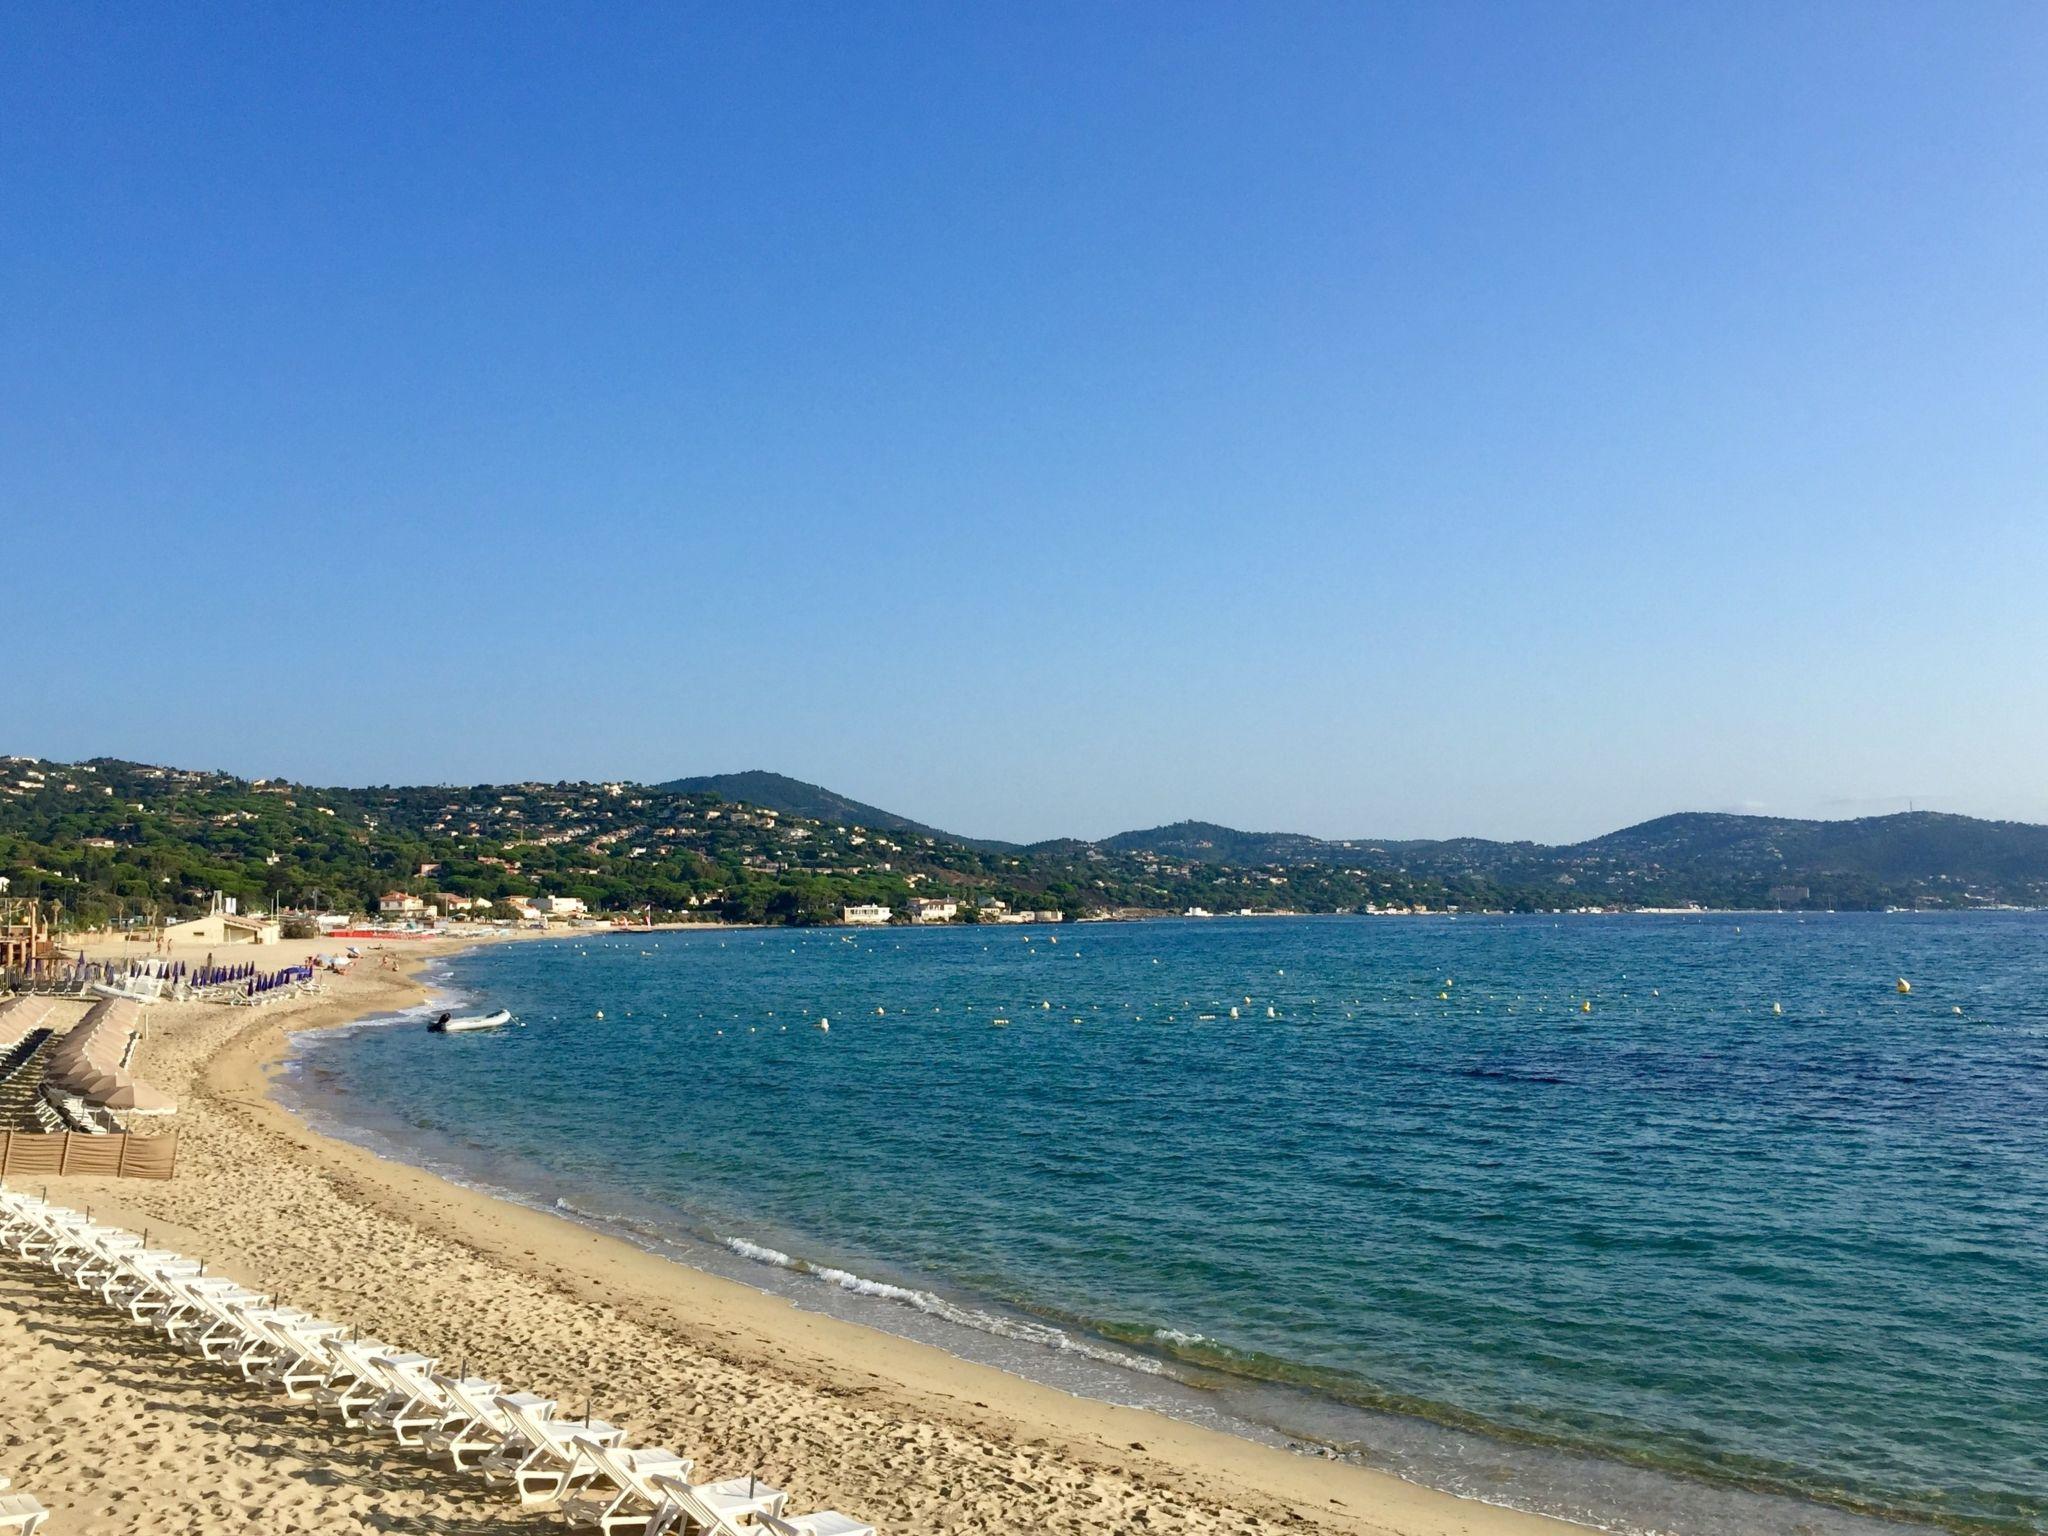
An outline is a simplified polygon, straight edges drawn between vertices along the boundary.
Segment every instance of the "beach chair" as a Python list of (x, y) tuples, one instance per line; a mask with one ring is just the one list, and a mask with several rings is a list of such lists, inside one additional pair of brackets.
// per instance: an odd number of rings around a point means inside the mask
[(158, 1317), (158, 1325), (172, 1343), (190, 1352), (203, 1353), (200, 1341), (216, 1331), (233, 1327), (224, 1308), (235, 1301), (261, 1305), (268, 1298), (225, 1277), (210, 1277), (202, 1274), (189, 1279), (173, 1278), (167, 1281), (170, 1303)]
[(54, 1267), (80, 1289), (97, 1290), (109, 1274), (118, 1272), (128, 1255), (142, 1251), (144, 1245), (142, 1237), (121, 1229), (99, 1227), (85, 1234), (82, 1241), (67, 1251), (61, 1262)]
[(495, 1400), (515, 1426), (515, 1433), (500, 1450), (481, 1464), (488, 1478), (508, 1477), (514, 1482), (523, 1509), (535, 1509), (557, 1502), (592, 1476), (596, 1470), (573, 1437), (613, 1446), (623, 1439), (622, 1429), (593, 1419), (559, 1421), (552, 1418), (552, 1405), (542, 1409), (524, 1394), (501, 1396)]
[(409, 1446), (421, 1444), (426, 1430), (440, 1426), (455, 1411), (444, 1391), (433, 1381), (433, 1368), (437, 1362), (434, 1358), (408, 1352), (372, 1356), (370, 1363), (378, 1372), (386, 1389), (383, 1397), (364, 1411), (364, 1421), (391, 1430), (399, 1444)]
[(12, 1235), (17, 1229), (25, 1227), (45, 1202), (25, 1191), (0, 1189), (0, 1245), (13, 1250)]
[(334, 1358), (327, 1352), (331, 1342), (348, 1330), (342, 1324), (293, 1309), (259, 1321), (264, 1344), (246, 1351), (237, 1363), (245, 1379), (266, 1386), (282, 1386), (292, 1403), (306, 1403), (334, 1372)]
[(251, 1310), (269, 1308), (273, 1301), (268, 1295), (233, 1284), (222, 1290), (198, 1289), (193, 1292), (196, 1306), (185, 1326), (181, 1326), (175, 1342), (210, 1363), (230, 1363), (254, 1341), (254, 1325), (247, 1316)]
[(22, 1246), (22, 1255), (61, 1273), (61, 1267), (70, 1261), (75, 1251), (90, 1240), (96, 1230), (88, 1215), (65, 1208), (51, 1207), (42, 1212), (36, 1223), (36, 1231)]
[(45, 1204), (30, 1212), (23, 1228), (10, 1244), (21, 1258), (42, 1262), (69, 1242), (75, 1227), (88, 1221), (83, 1213)]
[(274, 1386), (293, 1377), (299, 1390), (287, 1385), (287, 1396), (304, 1401), (314, 1383), (323, 1382), (333, 1367), (325, 1344), (346, 1329), (295, 1307), (237, 1307), (233, 1309), (248, 1326), (248, 1340), (230, 1359), (246, 1381)]
[[(452, 1411), (447, 1419), (421, 1436), (424, 1446), (437, 1453), (446, 1452), (457, 1470), (471, 1470), (506, 1444), (518, 1428), (496, 1401), (503, 1392), (502, 1384), (471, 1378), (454, 1378), (437, 1374), (431, 1378), (447, 1397)], [(554, 1401), (518, 1393), (542, 1412), (553, 1412)]]
[(173, 1287), (182, 1282), (196, 1281), (204, 1277), (204, 1263), (177, 1255), (162, 1256), (143, 1254), (135, 1257), (115, 1292), (116, 1304), (124, 1307), (137, 1325), (160, 1326), (167, 1311), (179, 1303), (180, 1295)]
[(626, 1530), (650, 1531), (656, 1521), (680, 1512), (672, 1499), (651, 1481), (655, 1473), (686, 1481), (693, 1466), (689, 1460), (665, 1449), (632, 1449), (619, 1445), (608, 1446), (571, 1431), (574, 1442), (596, 1469), (596, 1476), (580, 1490), (564, 1497), (559, 1512), (569, 1525), (595, 1525), (607, 1536)]
[(160, 1265), (189, 1265), (189, 1272), (196, 1275), (199, 1267), (197, 1261), (188, 1261), (172, 1250), (138, 1248), (122, 1254), (118, 1263), (109, 1268), (96, 1287), (102, 1303), (127, 1311), (135, 1294), (150, 1287), (152, 1267)]
[(674, 1510), (665, 1521), (649, 1529), (648, 1536), (658, 1536), (667, 1531), (710, 1533), (714, 1536), (762, 1536), (751, 1524), (760, 1517), (781, 1515), (789, 1495), (747, 1476), (697, 1484), (662, 1473), (654, 1473), (651, 1480), (667, 1499)]
[(370, 1362), (374, 1356), (396, 1353), (391, 1346), (373, 1338), (348, 1338), (337, 1336), (326, 1341), (325, 1348), (332, 1367), (324, 1383), (314, 1388), (313, 1398), (319, 1408), (338, 1412), (345, 1423), (353, 1426), (362, 1412), (382, 1399), (388, 1389), (381, 1374)]
[(796, 1516), (763, 1516), (756, 1522), (762, 1529), (776, 1536), (876, 1536), (873, 1525), (836, 1511), (820, 1511)]
[(48, 1510), (35, 1498), (27, 1494), (0, 1493), (0, 1536), (32, 1536), (48, 1518)]

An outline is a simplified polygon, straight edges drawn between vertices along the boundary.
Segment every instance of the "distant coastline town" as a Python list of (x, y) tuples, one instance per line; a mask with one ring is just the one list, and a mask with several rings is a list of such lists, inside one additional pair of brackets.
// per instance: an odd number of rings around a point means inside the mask
[(1337, 842), (1183, 822), (1091, 842), (1066, 839), (1024, 846), (958, 837), (779, 775), (759, 773), (654, 785), (614, 782), (338, 789), (107, 759), (68, 764), (15, 755), (0, 761), (0, 969), (69, 932), (123, 933), (143, 947), (196, 943), (231, 946), (353, 932), (421, 934), (463, 929), (726, 923), (858, 926), (1046, 923), (1224, 915), (1352, 914), (1366, 916), (1532, 912), (1978, 908), (2048, 904), (2048, 828), (1926, 813), (1828, 823), (1708, 814), (1675, 815), (1564, 848), (1480, 840)]

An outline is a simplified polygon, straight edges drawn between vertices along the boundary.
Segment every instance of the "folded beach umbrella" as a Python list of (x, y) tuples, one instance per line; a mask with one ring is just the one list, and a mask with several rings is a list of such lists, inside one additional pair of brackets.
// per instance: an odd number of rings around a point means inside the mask
[(149, 1085), (129, 1081), (110, 1092), (100, 1101), (106, 1108), (137, 1113), (170, 1113), (175, 1111), (175, 1102), (169, 1095)]

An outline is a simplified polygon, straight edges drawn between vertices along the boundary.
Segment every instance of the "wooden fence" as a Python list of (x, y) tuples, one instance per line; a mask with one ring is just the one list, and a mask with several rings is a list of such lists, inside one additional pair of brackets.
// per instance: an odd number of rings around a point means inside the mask
[(146, 1137), (127, 1134), (47, 1133), (0, 1131), (0, 1178), (85, 1176), (169, 1179), (175, 1170), (178, 1133)]

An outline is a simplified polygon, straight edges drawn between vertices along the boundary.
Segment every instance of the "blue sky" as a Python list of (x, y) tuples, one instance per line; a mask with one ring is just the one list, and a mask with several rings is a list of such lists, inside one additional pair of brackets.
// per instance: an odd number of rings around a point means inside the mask
[(0, 698), (0, 751), (120, 756), (340, 783), (641, 776), (769, 766), (964, 832), (1093, 835), (1185, 816), (1330, 834), (1579, 837), (1681, 807), (1847, 816), (1919, 805), (2048, 822), (2048, 10), (2029, 5), (1176, 5), (13, 8), (0, 26), (0, 530), (11, 675)]

